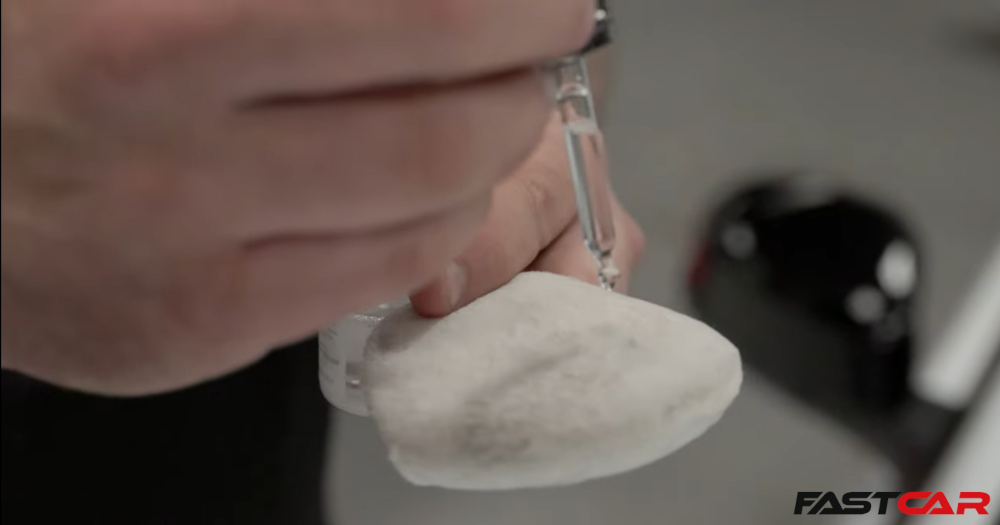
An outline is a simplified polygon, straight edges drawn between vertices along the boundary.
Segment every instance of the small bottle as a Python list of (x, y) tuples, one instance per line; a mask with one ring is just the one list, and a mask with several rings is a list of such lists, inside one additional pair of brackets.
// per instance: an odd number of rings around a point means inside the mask
[(321, 390), (326, 400), (339, 409), (351, 414), (364, 417), (369, 415), (365, 398), (362, 390), (364, 351), (368, 337), (379, 323), (390, 313), (407, 302), (404, 300), (390, 303), (384, 303), (367, 310), (349, 315), (321, 332), (319, 336), (319, 381)]

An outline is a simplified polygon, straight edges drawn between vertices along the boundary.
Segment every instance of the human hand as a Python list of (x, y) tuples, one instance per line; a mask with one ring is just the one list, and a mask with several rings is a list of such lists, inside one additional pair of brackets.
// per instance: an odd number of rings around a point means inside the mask
[[(524, 270), (546, 271), (574, 277), (597, 284), (596, 262), (584, 246), (582, 231), (577, 220), (573, 188), (560, 121), (554, 113), (536, 150), (510, 178), (501, 182), (494, 190), (493, 204), (486, 222), (466, 251), (450, 264), (445, 272), (411, 298), (414, 308), (423, 315), (434, 316), (445, 315), (500, 287)], [(627, 292), (629, 274), (643, 254), (645, 241), (642, 230), (613, 197), (612, 202), (617, 241), (612, 257), (622, 273), (617, 282), (616, 291)]]
[[(361, 2), (237, 0), (93, 0), (86, 2), (2, 0), (3, 101), (2, 282), (3, 366), (71, 388), (114, 394), (138, 394), (177, 388), (217, 376), (261, 358), (270, 348), (303, 337), (350, 311), (398, 296), (429, 280), (465, 248), (486, 213), (492, 186), (530, 154), (551, 111), (542, 80), (533, 65), (581, 47), (592, 29), (593, 4), (585, 0), (373, 0)], [(550, 226), (560, 228), (568, 208), (560, 207)]]

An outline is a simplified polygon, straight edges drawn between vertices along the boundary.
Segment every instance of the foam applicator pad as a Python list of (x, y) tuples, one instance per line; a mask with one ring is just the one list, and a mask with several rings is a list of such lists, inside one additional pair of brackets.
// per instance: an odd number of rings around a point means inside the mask
[(376, 328), (366, 345), (364, 384), (369, 408), (396, 468), (410, 483), (458, 489), (491, 490), (564, 485), (623, 472), (651, 463), (690, 442), (716, 422), (737, 394), (743, 376), (738, 352), (728, 341), (702, 323), (659, 306), (605, 290), (571, 278), (545, 273), (523, 273), (505, 286), (442, 319), (425, 319), (405, 307), (393, 313)]

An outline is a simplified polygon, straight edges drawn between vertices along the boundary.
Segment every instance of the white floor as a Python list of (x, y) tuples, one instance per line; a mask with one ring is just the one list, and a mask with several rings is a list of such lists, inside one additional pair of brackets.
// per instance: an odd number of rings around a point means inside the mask
[[(921, 325), (927, 347), (938, 337), (1000, 235), (1000, 57), (995, 38), (991, 53), (984, 30), (1000, 31), (1000, 4), (989, 0), (611, 0), (619, 21), (616, 77), (607, 125), (616, 189), (649, 234), (648, 258), (633, 282), (634, 295), (680, 309), (686, 308), (681, 280), (700, 216), (726, 186), (752, 169), (789, 166), (828, 171), (902, 211), (925, 243), (927, 287)], [(452, 524), (777, 524), (802, 522), (790, 512), (799, 490), (888, 490), (894, 476), (883, 461), (851, 436), (752, 377), (728, 416), (702, 439), (660, 463), (631, 474), (566, 489), (495, 494), (459, 493), (409, 487), (392, 470), (370, 422), (341, 416), (330, 456), (329, 507), (337, 525)]]

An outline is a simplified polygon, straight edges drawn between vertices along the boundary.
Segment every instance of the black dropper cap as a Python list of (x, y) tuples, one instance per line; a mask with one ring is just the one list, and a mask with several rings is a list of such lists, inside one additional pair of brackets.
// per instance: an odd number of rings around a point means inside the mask
[(609, 10), (608, 10), (606, 0), (597, 0), (597, 8), (595, 12), (595, 25), (593, 34), (587, 44), (580, 50), (579, 54), (585, 54), (610, 43), (612, 39), (612, 29), (613, 21)]

